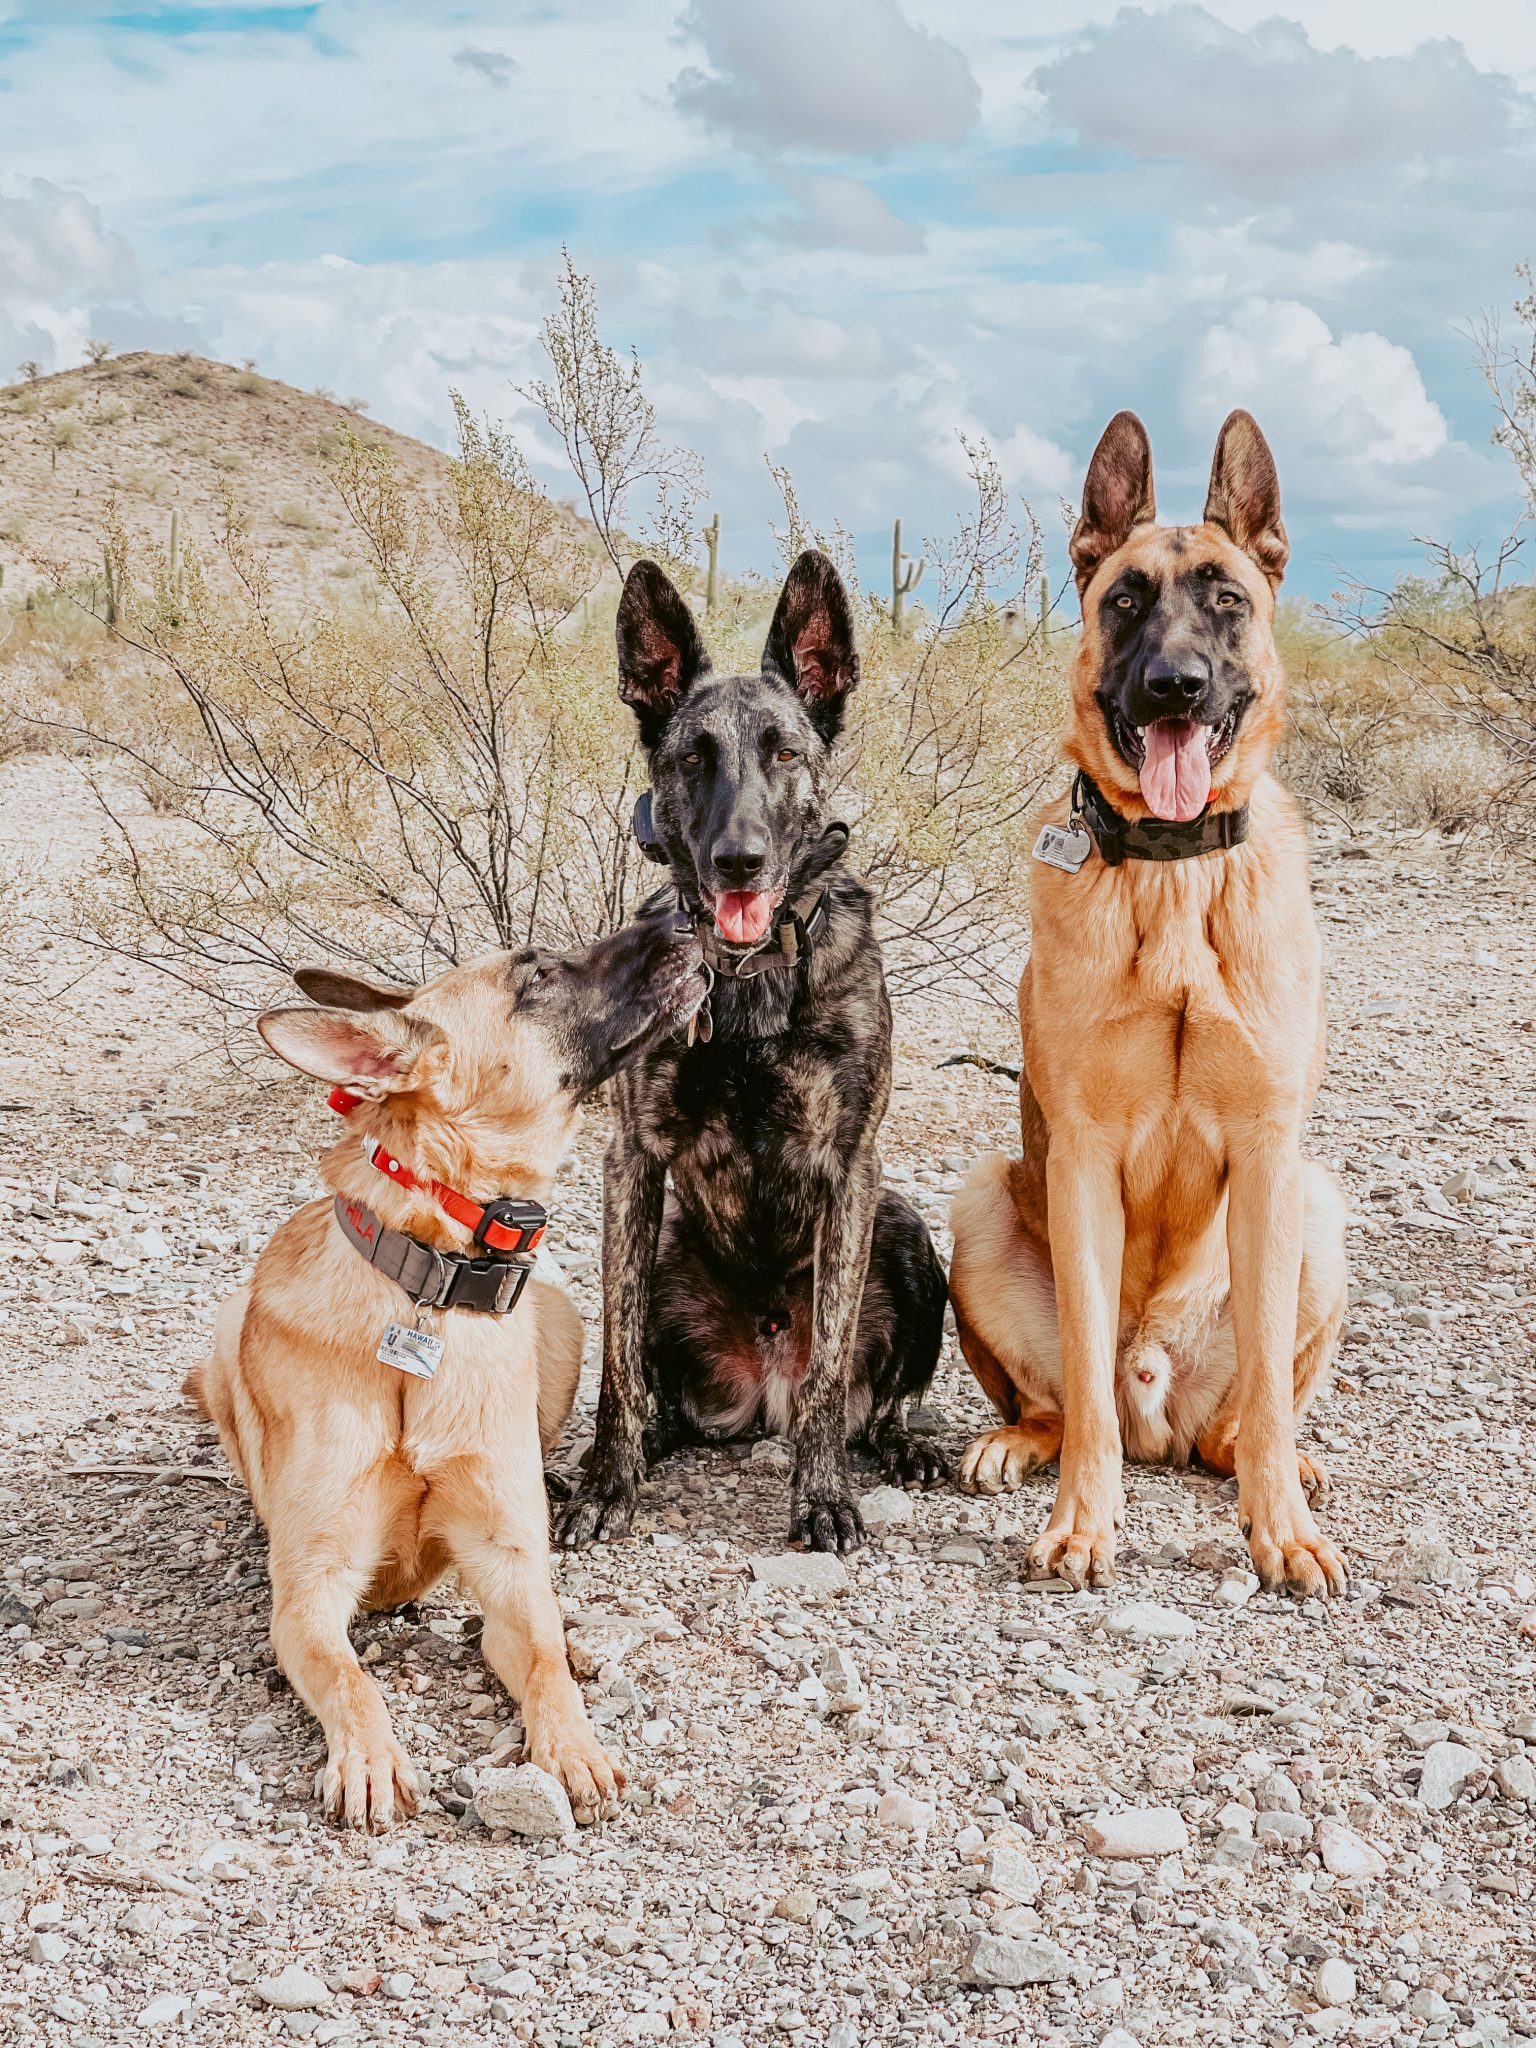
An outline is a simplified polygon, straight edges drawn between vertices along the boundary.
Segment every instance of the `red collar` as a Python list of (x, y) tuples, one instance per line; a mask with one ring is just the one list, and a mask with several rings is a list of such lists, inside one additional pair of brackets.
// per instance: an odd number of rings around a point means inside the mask
[[(541, 1243), (547, 1226), (547, 1213), (541, 1204), (528, 1199), (499, 1197), (483, 1205), (438, 1181), (418, 1177), (377, 1140), (365, 1139), (363, 1148), (373, 1166), (400, 1187), (427, 1192), (450, 1218), (467, 1228), (475, 1241), (494, 1251), (510, 1255), (531, 1255)], [(366, 1100), (337, 1085), (328, 1095), (329, 1108), (344, 1117)]]

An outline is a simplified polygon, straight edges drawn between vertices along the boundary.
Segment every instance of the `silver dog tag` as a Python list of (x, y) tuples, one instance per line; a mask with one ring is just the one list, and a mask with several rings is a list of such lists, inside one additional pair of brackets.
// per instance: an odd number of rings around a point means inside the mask
[(378, 1361), (419, 1378), (430, 1380), (435, 1376), (445, 1348), (443, 1340), (424, 1330), (391, 1323), (386, 1328), (376, 1353)]
[(1047, 824), (1042, 829), (1032, 850), (1032, 858), (1072, 875), (1079, 871), (1092, 847), (1091, 836), (1079, 826), (1066, 829)]

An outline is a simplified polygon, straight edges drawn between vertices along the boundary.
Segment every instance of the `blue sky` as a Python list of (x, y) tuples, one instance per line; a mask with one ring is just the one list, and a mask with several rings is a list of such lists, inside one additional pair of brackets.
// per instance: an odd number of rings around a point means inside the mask
[(1415, 536), (1486, 539), (1516, 510), (1466, 327), (1515, 296), (1514, 265), (1536, 252), (1536, 11), (1499, 0), (1306, 0), (1276, 13), (1245, 0), (1132, 7), (1049, 0), (1024, 8), (966, 0), (597, 0), (566, 7), (342, 0), (187, 6), (0, 3), (0, 369), (27, 356), (62, 367), (97, 333), (125, 348), (187, 346), (367, 400), (376, 417), (442, 442), (452, 387), (514, 425), (555, 482), (551, 451), (513, 387), (537, 372), (537, 325), (553, 299), (561, 241), (598, 280), (608, 338), (641, 350), (666, 436), (700, 450), (732, 566), (771, 569), (776, 496), (762, 457), (790, 465), (811, 518), (852, 528), (868, 580), (878, 585), (894, 515), (914, 539), (950, 530), (967, 497), (958, 433), (985, 433), (1046, 527), (1059, 580), (1062, 514), (1104, 419), (1123, 403), (1141, 411), (1153, 435), (1165, 514), (1194, 516), (1216, 426), (1232, 404), (1251, 407), (1275, 444), (1293, 538), (1293, 586), (1322, 595), (1353, 573), (1378, 582), (1415, 563)]

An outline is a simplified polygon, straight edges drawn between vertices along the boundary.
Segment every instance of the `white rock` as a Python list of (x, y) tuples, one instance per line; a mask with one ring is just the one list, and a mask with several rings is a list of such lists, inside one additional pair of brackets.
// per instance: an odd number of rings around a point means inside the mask
[(618, 1923), (606, 1930), (602, 1938), (604, 1950), (612, 1956), (625, 1956), (638, 1946), (643, 1938), (639, 1930), (625, 1923)]
[(162, 2027), (179, 2019), (190, 2010), (191, 2000), (184, 1995), (173, 1993), (164, 1993), (151, 2000), (138, 2014), (137, 2023), (140, 2028), (146, 2029)]
[(962, 1981), (975, 1986), (1012, 1988), (1063, 1981), (1072, 1973), (1071, 1959), (1052, 1942), (1040, 1936), (1006, 1936), (984, 1933), (976, 1935), (962, 1970)]
[(530, 1762), (514, 1768), (488, 1768), (480, 1771), (474, 1796), (474, 1807), (483, 1824), (492, 1828), (506, 1828), (530, 1838), (569, 1837), (575, 1833), (575, 1823), (568, 1795), (559, 1780)]
[(622, 1623), (602, 1623), (574, 1629), (567, 1633), (566, 1644), (570, 1663), (577, 1677), (596, 1678), (606, 1665), (619, 1665), (646, 1641), (644, 1634)]
[(329, 2005), (332, 1996), (323, 1980), (296, 1963), (289, 1963), (278, 1976), (259, 1979), (254, 1986), (256, 1994), (265, 2005), (283, 2011), (296, 2012), (322, 2009)]
[(1351, 1829), (1332, 1819), (1323, 1819), (1317, 1823), (1315, 1838), (1325, 1869), (1333, 1876), (1348, 1879), (1375, 1879), (1385, 1874), (1386, 1862), (1380, 1851)]
[(981, 1867), (981, 1884), (984, 1889), (995, 1891), (1016, 1902), (1030, 1904), (1039, 1896), (1041, 1881), (1036, 1867), (1027, 1856), (1009, 1845), (1001, 1844), (988, 1851)]
[(1329, 1958), (1319, 1963), (1313, 1977), (1313, 1992), (1324, 2007), (1341, 2007), (1351, 2005), (1357, 1994), (1357, 1982), (1355, 1973), (1348, 1963), (1340, 1958)]
[(1488, 1768), (1483, 1758), (1474, 1751), (1458, 1743), (1444, 1741), (1435, 1743), (1425, 1752), (1417, 1794), (1419, 1804), (1431, 1810), (1443, 1810), (1451, 1806), (1464, 1791), (1486, 1779)]
[(49, 1966), (61, 1963), (67, 1955), (69, 1945), (66, 1937), (56, 1932), (43, 1931), (34, 1933), (28, 1951), (30, 1961), (35, 1964)]
[(1512, 1801), (1529, 1803), (1536, 1800), (1536, 1762), (1524, 1754), (1504, 1758), (1496, 1766), (1494, 1776), (1500, 1796)]
[(1116, 2026), (1104, 2035), (1099, 2044), (1099, 2048), (1143, 2048), (1136, 2036), (1124, 2027)]
[(1131, 1602), (1112, 1609), (1104, 1618), (1104, 1629), (1111, 1635), (1137, 1641), (1177, 1640), (1194, 1636), (1197, 1632), (1194, 1620), (1180, 1611), (1150, 1602)]
[(934, 1803), (917, 1800), (901, 1792), (891, 1791), (881, 1796), (876, 1809), (877, 1823), (880, 1827), (924, 1835), (933, 1825), (936, 1809)]
[(800, 1595), (838, 1593), (847, 1587), (848, 1575), (841, 1558), (829, 1552), (787, 1552), (773, 1556), (754, 1556), (748, 1561), (754, 1582), (776, 1590)]
[(861, 1497), (858, 1504), (860, 1514), (867, 1531), (875, 1533), (912, 1522), (915, 1514), (911, 1497), (903, 1490), (890, 1486), (881, 1486), (873, 1489)]
[(1109, 1859), (1118, 1860), (1157, 1857), (1182, 1853), (1188, 1846), (1188, 1835), (1184, 1820), (1176, 1808), (1144, 1809), (1129, 1808), (1114, 1812), (1102, 1811), (1083, 1824), (1083, 1835), (1091, 1853)]
[(1235, 1609), (1244, 1606), (1259, 1589), (1260, 1582), (1257, 1576), (1251, 1572), (1233, 1567), (1225, 1573), (1215, 1592), (1215, 1598), (1219, 1603)]
[(134, 1242), (144, 1257), (154, 1261), (170, 1258), (172, 1249), (170, 1244), (158, 1229), (149, 1227), (135, 1235)]
[(850, 1715), (860, 1712), (868, 1703), (868, 1696), (855, 1662), (848, 1654), (832, 1645), (822, 1650), (818, 1666), (819, 1681), (825, 1691), (825, 1712), (830, 1715)]

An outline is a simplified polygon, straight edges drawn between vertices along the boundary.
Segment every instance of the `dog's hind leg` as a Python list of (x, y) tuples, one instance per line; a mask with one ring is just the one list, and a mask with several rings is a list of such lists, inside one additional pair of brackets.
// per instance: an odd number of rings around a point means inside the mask
[(284, 1486), (284, 1499), (272, 1516), (269, 1568), (273, 1590), (272, 1641), (279, 1665), (325, 1731), (328, 1753), (318, 1789), (327, 1813), (353, 1828), (380, 1830), (417, 1809), (417, 1784), (411, 1763), (394, 1736), (381, 1692), (359, 1661), (348, 1635), (349, 1622), (377, 1575), (398, 1513), (398, 1484), (386, 1463), (361, 1472), (336, 1444), (318, 1444)]
[(956, 1476), (964, 1491), (992, 1494), (1015, 1490), (1034, 1472), (1059, 1458), (1064, 1428), (1060, 1405), (1061, 1351), (1050, 1253), (1021, 1222), (1010, 1188), (1010, 1164), (999, 1154), (979, 1161), (956, 1198), (951, 1215), (956, 1243), (949, 1285), (961, 1352), (1002, 1419), (1001, 1426), (982, 1433), (967, 1448)]
[(526, 1291), (537, 1318), (538, 1426), (541, 1447), (546, 1456), (564, 1430), (573, 1405), (582, 1364), (584, 1333), (580, 1314), (571, 1300), (559, 1287), (533, 1280)]
[(921, 1400), (931, 1385), (941, 1349), (947, 1290), (945, 1274), (922, 1218), (903, 1199), (886, 1189), (877, 1205), (866, 1284), (861, 1302), (849, 1399), (853, 1451), (871, 1459), (888, 1481), (899, 1486), (931, 1484), (943, 1475), (944, 1463), (934, 1448), (913, 1434), (906, 1423), (907, 1402)]

